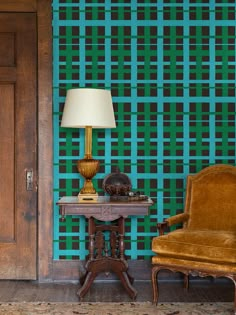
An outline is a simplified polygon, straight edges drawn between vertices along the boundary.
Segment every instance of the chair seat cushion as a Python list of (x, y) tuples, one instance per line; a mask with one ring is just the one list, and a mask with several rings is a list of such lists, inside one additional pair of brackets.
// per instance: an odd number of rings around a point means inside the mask
[(199, 261), (203, 261), (213, 263), (229, 263), (236, 264), (236, 232), (226, 231), (197, 230), (194, 230), (183, 228), (185, 229), (179, 229), (162, 236), (154, 237), (152, 241), (152, 251), (162, 256), (166, 256), (181, 259), (185, 259)]
[(202, 261), (197, 261), (186, 259), (180, 259), (166, 256), (158, 255), (154, 255), (152, 258), (152, 264), (155, 265), (164, 266), (166, 267), (161, 269), (172, 269), (176, 271), (181, 271), (181, 269), (185, 270), (189, 269), (193, 275), (198, 272), (203, 272), (201, 273), (207, 275), (214, 274), (220, 274), (221, 276), (224, 274), (235, 274), (236, 276), (236, 264), (232, 264), (230, 263), (226, 264), (213, 263)]

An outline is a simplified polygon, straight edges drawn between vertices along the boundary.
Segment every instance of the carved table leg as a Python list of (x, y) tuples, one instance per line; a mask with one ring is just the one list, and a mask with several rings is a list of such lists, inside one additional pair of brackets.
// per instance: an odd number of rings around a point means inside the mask
[(80, 298), (81, 300), (84, 297), (90, 288), (93, 282), (96, 277), (96, 274), (92, 273), (93, 272), (88, 272), (86, 275), (83, 285), (78, 291), (77, 294)]
[(133, 284), (134, 283), (134, 279), (128, 272), (127, 270), (126, 273), (126, 274), (128, 278), (130, 283)]
[[(84, 297), (88, 291), (97, 275), (102, 272), (108, 273), (111, 272), (116, 273), (127, 292), (132, 299), (135, 299), (137, 295), (137, 291), (132, 285), (134, 281), (133, 277), (130, 276), (128, 272), (128, 264), (124, 256), (124, 218), (122, 217), (118, 219), (118, 225), (95, 225), (94, 218), (90, 217), (88, 222), (89, 242), (89, 258), (86, 264), (86, 271), (84, 275), (80, 277), (80, 283), (82, 286), (77, 293), (80, 298)], [(110, 231), (110, 249), (105, 246), (103, 231), (107, 231), (105, 230)]]
[(80, 276), (79, 281), (81, 285), (81, 287), (84, 283), (88, 275), (88, 274), (87, 270), (86, 273), (84, 275)]
[(129, 276), (127, 272), (120, 272), (118, 273), (117, 273), (122, 283), (122, 284), (131, 298), (134, 300), (136, 298), (137, 294), (137, 292), (135, 288), (131, 285), (133, 283), (129, 281), (131, 280), (130, 279)]
[(124, 260), (124, 234), (125, 230), (124, 223), (124, 219), (122, 216), (120, 219), (119, 217), (118, 224), (119, 240), (119, 245), (120, 255), (120, 259)]
[(121, 282), (128, 294), (129, 294), (130, 298), (135, 299), (137, 295), (137, 291), (132, 285), (133, 278), (129, 275), (127, 271), (128, 267), (127, 262), (122, 260), (109, 257), (103, 257), (99, 259), (94, 259), (87, 262), (86, 267), (86, 273), (82, 278), (81, 276), (80, 282), (82, 286), (77, 293), (80, 298), (83, 298), (86, 294), (91, 286), (94, 280), (99, 273), (106, 272), (112, 272), (116, 274), (119, 278)]

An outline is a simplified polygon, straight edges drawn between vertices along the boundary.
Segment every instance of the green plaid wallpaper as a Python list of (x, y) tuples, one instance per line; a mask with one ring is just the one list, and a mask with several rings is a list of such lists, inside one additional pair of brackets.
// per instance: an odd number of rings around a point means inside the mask
[(67, 89), (75, 87), (89, 87), (110, 89), (112, 94), (117, 125), (117, 129), (95, 130), (93, 134), (93, 156), (101, 161), (101, 168), (94, 181), (99, 194), (104, 194), (101, 187), (103, 178), (117, 167), (131, 178), (133, 189), (151, 196), (155, 203), (151, 208), (148, 216), (129, 218), (126, 222), (126, 255), (131, 259), (151, 259), (151, 239), (156, 233), (156, 223), (183, 210), (185, 180), (187, 174), (194, 173), (211, 164), (220, 163), (235, 164), (236, 99), (235, 95), (236, 59), (236, 0), (58, 0), (54, 0), (52, 4), (53, 12), (53, 83), (54, 115), (54, 259), (85, 259), (87, 252), (87, 228), (85, 219), (79, 216), (67, 217), (65, 223), (61, 221), (56, 203), (59, 197), (77, 194), (83, 182), (76, 169), (76, 161), (84, 155), (84, 130), (60, 128), (60, 122)]

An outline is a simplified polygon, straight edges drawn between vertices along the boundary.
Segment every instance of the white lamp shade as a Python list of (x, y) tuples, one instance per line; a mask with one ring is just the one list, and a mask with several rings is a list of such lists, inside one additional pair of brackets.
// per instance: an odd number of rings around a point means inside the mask
[(91, 126), (94, 128), (115, 128), (116, 126), (113, 107), (111, 93), (109, 90), (96, 89), (88, 88), (80, 88), (76, 89), (71, 89), (67, 91), (62, 120), (60, 125), (63, 127), (80, 128), (84, 128), (87, 126)]

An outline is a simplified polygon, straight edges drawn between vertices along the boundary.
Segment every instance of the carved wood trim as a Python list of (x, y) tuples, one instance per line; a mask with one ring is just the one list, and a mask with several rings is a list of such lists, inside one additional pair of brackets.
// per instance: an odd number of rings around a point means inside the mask
[(52, 127), (52, 45), (52, 31), (51, 0), (37, 0), (38, 32), (38, 158), (38, 211), (39, 214), (38, 219), (38, 281), (51, 280), (52, 272), (51, 268), (52, 264), (52, 182)]

